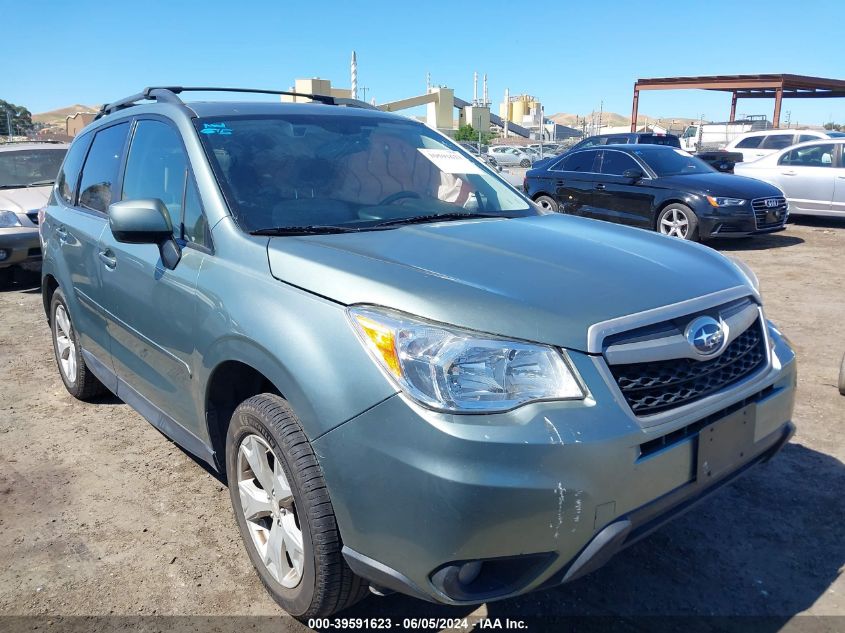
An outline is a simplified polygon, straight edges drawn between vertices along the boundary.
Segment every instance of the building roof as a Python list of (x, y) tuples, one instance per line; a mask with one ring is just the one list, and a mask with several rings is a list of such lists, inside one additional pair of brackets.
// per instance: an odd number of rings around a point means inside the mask
[(649, 78), (638, 78), (635, 88), (639, 90), (684, 89), (701, 89), (736, 93), (739, 98), (775, 98), (777, 90), (782, 90), (783, 98), (810, 98), (845, 97), (845, 80), (789, 74), (751, 74), (749, 75), (725, 75)]

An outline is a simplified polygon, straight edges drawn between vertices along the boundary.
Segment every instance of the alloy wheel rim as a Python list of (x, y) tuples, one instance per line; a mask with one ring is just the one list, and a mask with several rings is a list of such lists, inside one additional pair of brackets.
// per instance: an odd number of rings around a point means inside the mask
[(302, 578), (305, 557), (302, 532), (297, 515), (291, 488), (280, 461), (274, 454), (266, 440), (251, 433), (243, 439), (238, 450), (237, 467), (237, 483), (242, 512), (253, 543), (261, 559), (271, 576), (285, 588), (297, 587)]
[(689, 220), (685, 212), (676, 208), (672, 208), (660, 219), (660, 232), (665, 235), (686, 239), (689, 231)]
[(538, 202), (539, 205), (542, 209), (547, 210), (555, 210), (552, 204), (547, 199), (543, 198), (541, 198)]
[(59, 362), (60, 369), (67, 380), (72, 383), (75, 383), (77, 375), (77, 364), (76, 349), (71, 322), (63, 305), (59, 305), (56, 309), (54, 317), (54, 332), (57, 358)]

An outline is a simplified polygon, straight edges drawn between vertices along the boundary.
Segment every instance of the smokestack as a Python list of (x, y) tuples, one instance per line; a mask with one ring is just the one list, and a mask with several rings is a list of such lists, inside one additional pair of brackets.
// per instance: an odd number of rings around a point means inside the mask
[(483, 101), (482, 106), (488, 106), (489, 102), (488, 95), (488, 88), (487, 75), (488, 74), (484, 73), (483, 78)]
[(351, 60), (351, 97), (354, 99), (358, 99), (358, 83), (357, 58), (356, 53), (353, 49)]
[(473, 105), (478, 105), (478, 74), (476, 70), (473, 75)]
[(507, 87), (505, 90), (505, 105), (504, 128), (504, 135), (506, 139), (508, 137), (509, 129), (510, 107), (509, 90)]

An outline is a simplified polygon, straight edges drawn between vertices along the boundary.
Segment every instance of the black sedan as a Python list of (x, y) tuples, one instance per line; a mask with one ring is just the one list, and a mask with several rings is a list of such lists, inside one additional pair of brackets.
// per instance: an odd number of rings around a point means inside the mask
[(736, 237), (783, 230), (788, 214), (786, 199), (778, 188), (758, 180), (718, 172), (703, 161), (675, 148), (655, 145), (607, 145), (569, 152), (542, 166), (528, 171), (524, 183), (525, 192), (543, 208), (659, 231), (664, 234), (690, 240), (703, 240), (719, 237)]

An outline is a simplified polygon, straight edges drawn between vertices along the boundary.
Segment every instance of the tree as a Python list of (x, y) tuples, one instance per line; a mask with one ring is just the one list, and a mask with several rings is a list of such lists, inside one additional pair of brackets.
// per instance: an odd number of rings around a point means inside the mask
[[(460, 141), (473, 142), (477, 143), (479, 140), (479, 132), (474, 129), (471, 125), (464, 125), (459, 127), (454, 136), (455, 140)], [(488, 145), (492, 137), (489, 132), (485, 132), (481, 131), (481, 144)]]
[(825, 130), (829, 130), (842, 131), (843, 127), (842, 125), (833, 122), (829, 122), (824, 125)]
[[(0, 134), (5, 135), (24, 135), (33, 128), (33, 124), (30, 111), (26, 108), (22, 106), (18, 106), (0, 99)], [(8, 128), (11, 123), (11, 130)]]

